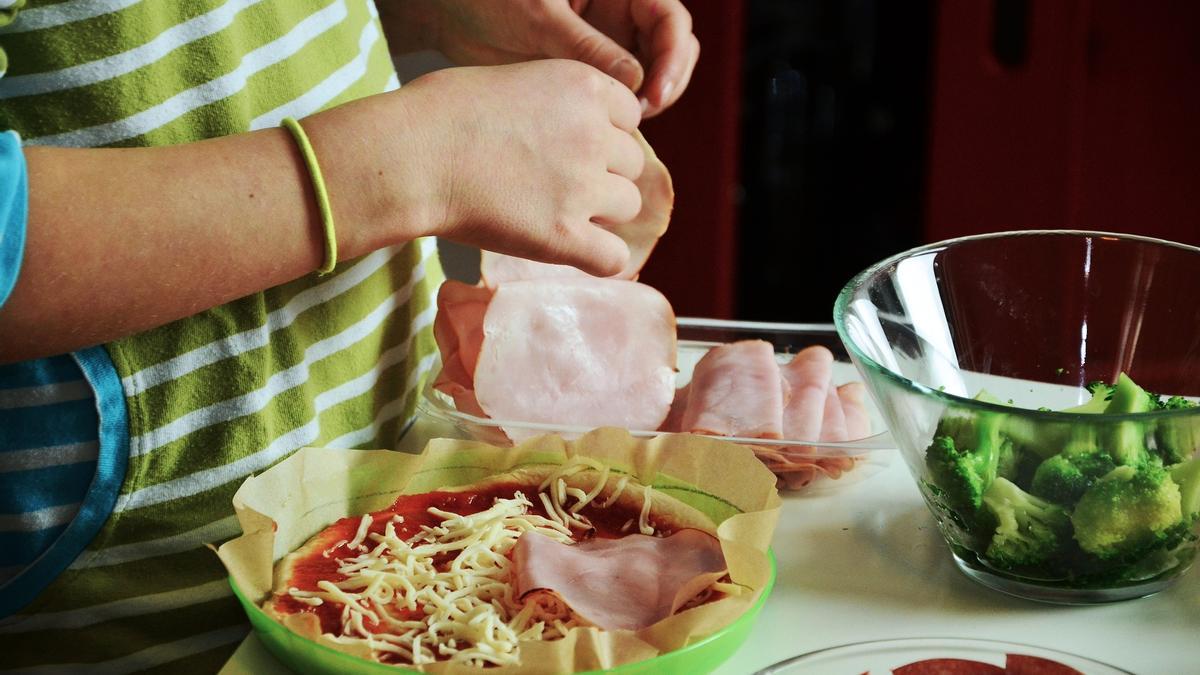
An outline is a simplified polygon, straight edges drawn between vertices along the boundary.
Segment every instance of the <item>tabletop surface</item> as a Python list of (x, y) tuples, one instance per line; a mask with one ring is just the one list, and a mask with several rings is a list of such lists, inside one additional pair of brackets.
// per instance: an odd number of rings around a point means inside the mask
[[(1169, 589), (1148, 598), (1090, 607), (1057, 606), (1016, 599), (988, 589), (966, 578), (955, 566), (899, 454), (879, 474), (813, 494), (786, 494), (773, 544), (779, 571), (777, 583), (747, 642), (715, 672), (719, 675), (744, 675), (790, 657), (842, 644), (892, 638), (931, 637), (982, 638), (1015, 642), (1074, 653), (1140, 674), (1200, 674), (1200, 572), (1192, 571)], [(223, 675), (288, 673), (251, 635), (222, 671)]]

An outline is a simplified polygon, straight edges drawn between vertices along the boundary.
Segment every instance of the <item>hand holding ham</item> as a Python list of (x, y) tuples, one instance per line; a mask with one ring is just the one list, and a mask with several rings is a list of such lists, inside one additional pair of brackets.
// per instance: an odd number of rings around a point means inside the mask
[(422, 191), (429, 210), (418, 217), (431, 223), (428, 233), (487, 249), (544, 262), (568, 264), (600, 276), (618, 273), (630, 256), (624, 241), (604, 228), (631, 221), (641, 210), (641, 196), (634, 182), (643, 171), (644, 153), (632, 134), (640, 120), (640, 108), (631, 91), (612, 78), (579, 62), (550, 60), (490, 68), (458, 68), (435, 72), (407, 84), (396, 96), (403, 100), (404, 132), (414, 139), (404, 160), (414, 165), (408, 176), (417, 185), (397, 185), (398, 191)]

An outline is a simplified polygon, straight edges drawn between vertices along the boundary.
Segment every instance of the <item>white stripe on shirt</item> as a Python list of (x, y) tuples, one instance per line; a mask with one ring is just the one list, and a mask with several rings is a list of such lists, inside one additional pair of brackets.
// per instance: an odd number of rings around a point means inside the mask
[(70, 522), (78, 512), (80, 503), (73, 503), (24, 512), (19, 514), (0, 514), (0, 532), (32, 532), (52, 528)]
[[(278, 437), (262, 450), (233, 462), (187, 475), (168, 481), (143, 487), (131, 493), (122, 494), (115, 505), (114, 512), (136, 509), (195, 495), (245, 477), (270, 465), (299, 448), (311, 443), (319, 436), (319, 417), (322, 412), (343, 402), (348, 399), (332, 399), (328, 390), (314, 397), (314, 416), (305, 424)], [(431, 306), (414, 318), (406, 344), (415, 338), (421, 329), (431, 324), (436, 313), (436, 306)]]
[(369, 21), (364, 27), (358, 44), (359, 52), (357, 56), (299, 97), (283, 104), (251, 121), (249, 128), (255, 130), (278, 126), (284, 117), (302, 118), (321, 110), (324, 106), (348, 89), (366, 75), (370, 50), (379, 37), (379, 31), (374, 21)]
[(93, 390), (86, 380), (79, 379), (75, 380), (8, 389), (0, 389), (0, 410), (7, 409), (25, 408), (94, 398)]
[(14, 623), (0, 623), (0, 634), (22, 633), (48, 629), (60, 630), (81, 628), (105, 621), (165, 611), (230, 596), (232, 592), (227, 579), (222, 578), (197, 586), (190, 586), (175, 590), (132, 597), (78, 609), (39, 613), (26, 616), (14, 615)]
[(115, 12), (136, 4), (142, 0), (91, 0), (87, 2), (62, 2), (48, 6), (25, 9), (18, 13), (17, 18), (12, 24), (0, 29), (0, 34), (9, 34), (26, 32), (59, 26)]
[[(400, 416), (405, 410), (407, 399), (396, 399), (381, 407), (373, 421), (365, 427), (347, 433), (325, 444), (326, 447), (343, 448), (354, 448), (376, 439), (380, 428), (387, 422)], [(437, 353), (431, 353), (421, 360), (416, 368), (411, 372), (406, 384), (406, 391), (413, 392), (422, 377), (429, 373), (432, 369), (437, 357)], [(420, 396), (420, 391), (415, 393)]]
[(94, 440), (85, 442), (0, 452), (0, 474), (21, 471), (29, 471), (51, 467), (97, 461), (98, 456), (99, 442)]
[(74, 569), (82, 569), (108, 566), (173, 554), (193, 549), (204, 544), (220, 542), (234, 537), (241, 533), (238, 519), (234, 514), (220, 520), (175, 535), (145, 541), (119, 545), (83, 553), (69, 568)]
[(232, 24), (237, 14), (263, 0), (230, 0), (218, 8), (173, 26), (159, 34), (147, 43), (107, 57), (53, 71), (6, 77), (0, 81), (0, 99), (43, 94), (89, 85), (115, 78), (152, 64), (179, 48), (225, 29)]
[(308, 16), (286, 34), (245, 54), (236, 68), (231, 72), (179, 93), (152, 107), (116, 121), (26, 140), (26, 145), (44, 145), (78, 147), (91, 147), (109, 144), (141, 135), (163, 126), (196, 109), (236, 94), (243, 90), (251, 76), (296, 54), (310, 42), (333, 28), (347, 17), (348, 11), (343, 0), (338, 1)]
[(412, 269), (409, 281), (358, 321), (337, 333), (307, 346), (301, 361), (288, 368), (274, 372), (263, 387), (238, 396), (195, 409), (163, 425), (132, 438), (130, 444), (130, 456), (136, 457), (149, 453), (204, 428), (256, 413), (268, 406), (273, 399), (282, 393), (307, 383), (313, 365), (362, 341), (378, 328), (397, 309), (409, 301), (414, 286), (424, 278), (424, 260)]
[[(200, 368), (225, 359), (234, 357), (266, 345), (272, 333), (289, 326), (306, 310), (329, 301), (353, 288), (391, 261), (401, 248), (390, 247), (375, 251), (329, 280), (300, 292), (282, 307), (269, 313), (263, 325), (225, 337), (136, 372), (123, 378), (122, 383), (127, 397), (133, 397), (155, 386), (183, 376)], [(423, 259), (428, 253), (426, 243), (423, 239), (421, 252)]]

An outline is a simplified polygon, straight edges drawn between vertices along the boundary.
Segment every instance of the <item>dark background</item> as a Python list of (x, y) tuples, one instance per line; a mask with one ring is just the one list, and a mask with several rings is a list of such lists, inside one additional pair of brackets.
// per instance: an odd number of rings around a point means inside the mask
[(1200, 245), (1200, 3), (1186, 1), (1061, 0), (694, 0), (688, 3), (703, 50), (691, 87), (677, 105), (642, 128), (674, 175), (677, 197), (672, 224), (641, 278), (666, 293), (679, 315), (798, 322), (829, 322), (835, 294), (854, 274), (879, 259), (925, 242), (981, 232), (1036, 228), (1092, 229), (1150, 235)]

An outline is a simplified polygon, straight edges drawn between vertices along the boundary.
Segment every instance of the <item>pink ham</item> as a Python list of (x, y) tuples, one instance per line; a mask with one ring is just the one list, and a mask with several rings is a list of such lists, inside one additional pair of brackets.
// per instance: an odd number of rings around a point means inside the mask
[(710, 535), (695, 529), (683, 529), (666, 538), (632, 535), (616, 539), (593, 539), (573, 545), (563, 544), (537, 533), (526, 533), (518, 540), (513, 553), (515, 591), (520, 598), (540, 589), (556, 593), (583, 621), (606, 630), (640, 630), (668, 617), (726, 573), (727, 569), (719, 541)]
[[(841, 442), (859, 437), (850, 435), (850, 425), (854, 423), (856, 430), (865, 422), (869, 432), (869, 420), (865, 420), (865, 408), (859, 398), (859, 409), (848, 413), (839, 388), (832, 384), (833, 354), (823, 347), (813, 346), (798, 352), (789, 364), (782, 368), (783, 375), (792, 385), (792, 396), (785, 407), (784, 416), (785, 435), (794, 439), (813, 439), (829, 442)], [(822, 474), (835, 479), (853, 467), (853, 458), (831, 455), (832, 449), (823, 449), (818, 455), (811, 446), (790, 446), (775, 452), (768, 464), (780, 477), (782, 485), (791, 489), (802, 489)], [(861, 390), (846, 389), (846, 397), (852, 397)]]
[(869, 415), (866, 404), (866, 393), (865, 386), (860, 382), (852, 382), (837, 387), (837, 394), (842, 406), (846, 422), (847, 440), (859, 439), (870, 435), (871, 428)]
[(782, 416), (784, 391), (772, 344), (759, 340), (745, 340), (718, 346), (708, 351), (694, 367), (686, 407), (682, 414), (680, 427), (683, 431), (721, 436), (734, 436), (752, 438), (782, 438)]
[(790, 394), (785, 403), (783, 414), (783, 425), (785, 437), (792, 439), (819, 439), (826, 408), (826, 402), (832, 377), (833, 354), (822, 346), (812, 346), (797, 352), (789, 363), (780, 369), (784, 379), (790, 386)]
[(677, 389), (669, 412), (667, 417), (660, 426), (658, 430), (664, 432), (676, 433), (683, 431), (683, 415), (687, 406), (687, 402), (690, 391), (690, 384)]
[[(630, 260), (625, 269), (613, 278), (634, 280), (668, 226), (674, 200), (673, 187), (669, 172), (639, 132), (636, 136), (645, 153), (644, 171), (635, 182), (642, 196), (642, 208), (631, 222), (608, 227), (626, 242), (630, 250)], [(481, 252), (480, 270), (483, 284), (493, 288), (506, 281), (558, 278), (577, 278), (591, 276), (573, 267), (536, 262), (485, 250)]]
[[(675, 319), (668, 301), (655, 289), (635, 282), (606, 279), (570, 279), (508, 282), (497, 287), (483, 317), (481, 350), (473, 372), (473, 391), (480, 408), (494, 419), (589, 427), (610, 425), (634, 429), (657, 429), (666, 417), (674, 394), (676, 348)], [(506, 432), (514, 442), (537, 435), (539, 431), (505, 427)]]
[(485, 415), (477, 403), (474, 393), (474, 373), (483, 339), (483, 318), (492, 295), (490, 290), (454, 281), (447, 281), (440, 287), (437, 301), (438, 309), (434, 324), (434, 336), (440, 350), (443, 366), (433, 386), (452, 397), (458, 410), (479, 416)]

